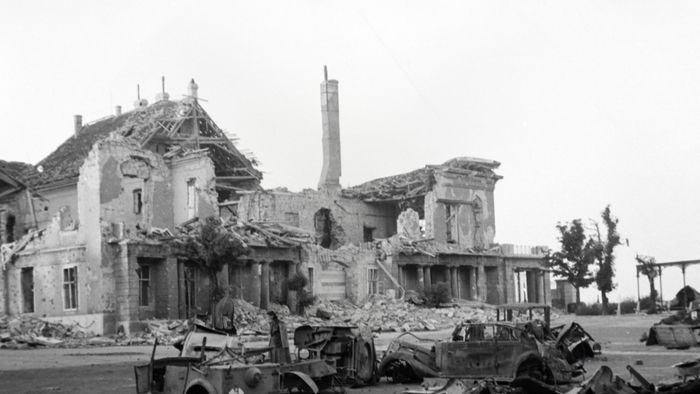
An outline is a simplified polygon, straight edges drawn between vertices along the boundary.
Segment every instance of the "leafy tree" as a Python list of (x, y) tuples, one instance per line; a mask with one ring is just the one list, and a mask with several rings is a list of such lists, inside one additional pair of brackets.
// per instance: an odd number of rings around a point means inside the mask
[(610, 207), (608, 204), (601, 214), (606, 230), (606, 236), (604, 241), (601, 236), (600, 226), (596, 222), (595, 226), (597, 235), (597, 241), (594, 247), (596, 260), (597, 260), (598, 270), (595, 276), (595, 281), (598, 289), (601, 293), (601, 298), (603, 306), (602, 313), (607, 315), (609, 302), (607, 294), (617, 286), (613, 281), (615, 275), (614, 264), (615, 257), (614, 252), (614, 248), (621, 244), (619, 232), (617, 232), (618, 218), (613, 217), (611, 213)]
[(656, 261), (653, 257), (637, 255), (635, 258), (638, 263), (640, 267), (639, 269), (641, 273), (645, 275), (648, 279), (650, 287), (650, 309), (647, 311), (650, 313), (656, 313), (657, 297), (657, 292), (655, 288), (654, 279), (657, 275), (657, 270)]
[(595, 280), (590, 271), (589, 266), (595, 262), (595, 248), (596, 242), (587, 236), (580, 219), (574, 219), (571, 224), (559, 224), (556, 226), (560, 233), (559, 240), (561, 244), (561, 251), (549, 252), (544, 258), (544, 265), (551, 270), (554, 274), (564, 278), (576, 289), (576, 303), (580, 304), (580, 289), (587, 287)]
[(180, 258), (185, 259), (193, 263), (209, 277), (212, 288), (210, 295), (210, 312), (213, 312), (215, 303), (221, 296), (222, 292), (217, 279), (217, 275), (227, 263), (235, 263), (238, 257), (249, 253), (249, 248), (241, 238), (233, 231), (224, 227), (219, 217), (211, 216), (201, 221), (199, 226), (190, 232), (185, 232), (175, 237), (175, 255)]

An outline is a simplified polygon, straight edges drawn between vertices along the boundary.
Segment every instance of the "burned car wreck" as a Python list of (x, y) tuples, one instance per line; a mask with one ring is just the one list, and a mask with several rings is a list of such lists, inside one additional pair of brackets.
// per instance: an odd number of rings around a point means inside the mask
[(508, 384), (500, 384), (493, 379), (486, 379), (470, 382), (454, 378), (448, 380), (443, 384), (433, 387), (429, 387), (419, 391), (405, 391), (404, 394), (654, 394), (658, 393), (675, 394), (692, 394), (700, 392), (700, 380), (696, 377), (692, 380), (684, 380), (668, 383), (655, 385), (651, 383), (635, 369), (628, 365), (627, 369), (633, 379), (628, 381), (619, 376), (614, 374), (610, 367), (602, 366), (592, 375), (587, 379), (576, 384), (563, 386), (553, 386), (529, 377), (517, 377)]
[[(152, 357), (148, 364), (135, 366), (136, 393), (183, 393), (188, 394), (251, 393), (301, 392), (306, 393), (315, 393), (333, 388), (337, 370), (322, 359), (299, 360), (291, 363), (271, 363), (266, 355), (272, 348), (268, 347), (247, 349), (233, 337), (201, 325), (195, 325), (182, 342), (177, 346), (180, 350), (179, 356), (156, 359)], [(152, 353), (155, 354), (156, 342)]]
[(449, 340), (430, 341), (422, 339), (410, 333), (401, 334), (389, 346), (379, 366), (380, 375), (398, 382), (417, 381), (427, 377), (436, 378), (492, 378), (498, 381), (510, 381), (520, 376), (527, 376), (547, 382), (570, 382), (582, 378), (583, 370), (581, 360), (568, 361), (565, 353), (560, 350), (559, 342), (538, 339), (528, 328), (510, 323), (467, 323), (456, 326)]

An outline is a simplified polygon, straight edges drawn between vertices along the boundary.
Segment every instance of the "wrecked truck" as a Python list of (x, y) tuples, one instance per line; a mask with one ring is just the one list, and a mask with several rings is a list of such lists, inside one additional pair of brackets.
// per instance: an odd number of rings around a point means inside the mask
[(277, 393), (291, 392), (317, 393), (321, 390), (330, 389), (334, 384), (335, 369), (323, 360), (303, 360), (287, 364), (269, 363), (266, 354), (272, 349), (268, 347), (247, 349), (233, 337), (204, 326), (195, 325), (194, 329), (188, 333), (183, 342), (178, 345), (180, 352), (178, 357), (154, 358), (157, 341), (154, 346), (149, 364), (135, 366), (136, 393), (219, 394), (235, 393), (240, 394)]
[(389, 346), (379, 366), (380, 375), (397, 382), (417, 381), (427, 377), (450, 378), (492, 378), (498, 381), (510, 381), (519, 376), (527, 376), (549, 382), (568, 382), (575, 381), (583, 375), (582, 362), (568, 363), (559, 349), (550, 343), (541, 342), (523, 328), (513, 324), (499, 323), (467, 323), (458, 325), (453, 332), (451, 340), (429, 341), (408, 333), (399, 336)]
[(377, 359), (373, 338), (369, 332), (363, 335), (356, 326), (325, 326), (303, 325), (294, 330), (294, 342), (298, 360), (324, 360), (337, 370), (336, 379), (344, 384), (356, 386), (362, 386), (374, 384), (378, 380)]

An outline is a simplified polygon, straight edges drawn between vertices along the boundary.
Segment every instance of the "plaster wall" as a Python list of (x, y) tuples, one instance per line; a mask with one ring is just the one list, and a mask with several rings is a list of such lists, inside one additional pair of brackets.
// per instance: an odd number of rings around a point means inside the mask
[(432, 238), (441, 243), (447, 243), (447, 204), (452, 207), (454, 218), (451, 222), (452, 241), (461, 248), (472, 248), (477, 247), (486, 248), (493, 244), (495, 232), (494, 182), (461, 174), (454, 174), (446, 172), (435, 174), (436, 183), (432, 191), (427, 193), (424, 200), (424, 207), (426, 227), (426, 238)]
[(312, 191), (305, 191), (301, 193), (277, 192), (257, 192), (245, 195), (241, 198), (238, 208), (239, 217), (249, 220), (259, 220), (276, 221), (300, 227), (309, 231), (315, 232), (314, 216), (320, 209), (324, 208), (329, 210), (333, 218), (342, 228), (345, 244), (353, 243), (357, 244), (363, 242), (363, 227), (374, 228), (373, 234), (374, 238), (386, 238), (396, 233), (396, 219), (398, 215), (393, 205), (369, 204), (359, 200), (339, 197), (337, 194)]
[[(61, 210), (68, 213), (75, 221), (77, 226), (79, 226), (78, 199), (78, 187), (76, 183), (62, 187), (48, 190), (38, 191), (42, 198), (34, 198), (35, 211), (37, 214), (38, 228), (45, 228), (56, 214)], [(31, 224), (30, 211), (27, 205), (23, 210), (27, 216), (25, 220)]]
[(214, 165), (210, 158), (204, 154), (198, 154), (172, 160), (171, 167), (172, 209), (172, 220), (174, 225), (179, 224), (189, 219), (188, 214), (188, 181), (194, 179), (197, 196), (196, 209), (195, 216), (202, 218), (218, 214), (218, 207), (217, 194), (215, 189), (216, 183), (214, 169)]
[[(6, 272), (8, 278), (9, 314), (16, 315), (27, 313), (24, 309), (21, 282), (21, 275), (22, 269), (31, 267), (33, 271), (33, 286), (34, 312), (28, 314), (35, 316), (66, 316), (88, 314), (95, 312), (89, 301), (91, 293), (91, 283), (81, 278), (90, 278), (92, 268), (85, 260), (85, 249), (81, 246), (72, 246), (68, 247), (26, 250), (20, 253), (15, 263), (9, 266)], [(63, 286), (64, 274), (63, 270), (74, 266), (77, 270), (77, 309), (70, 309), (64, 303), (64, 293)]]

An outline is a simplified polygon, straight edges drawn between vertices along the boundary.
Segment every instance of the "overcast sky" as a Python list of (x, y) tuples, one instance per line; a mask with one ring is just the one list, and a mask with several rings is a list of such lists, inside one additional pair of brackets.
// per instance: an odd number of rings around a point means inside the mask
[[(216, 2), (171, 1), (5, 1), (0, 6), (0, 114), (3, 120), (0, 159), (37, 163), (72, 134), (72, 115), (81, 113), (87, 122), (112, 114), (115, 104), (132, 109), (138, 83), (143, 96), (152, 101), (164, 76), (170, 97), (180, 99), (190, 78), (197, 80), (204, 106), (220, 127), (240, 137), (239, 147), (252, 151), (262, 163), (265, 187), (286, 186), (293, 190), (317, 186), (321, 165), (321, 127), (319, 86), (326, 63), (331, 78), (340, 80), (340, 108), (344, 187), (440, 162), (462, 155), (500, 160), (503, 179), (496, 186), (497, 242), (557, 246), (555, 223), (576, 218), (597, 218), (607, 203), (620, 221), (620, 231), (631, 247), (620, 249), (620, 296), (635, 296), (633, 254), (653, 255), (660, 261), (700, 258), (698, 237), (700, 146), (700, 3), (689, 1), (400, 1), (340, 1)], [(664, 296), (679, 289), (678, 268), (664, 272)], [(688, 270), (688, 282), (700, 288), (700, 267)]]

